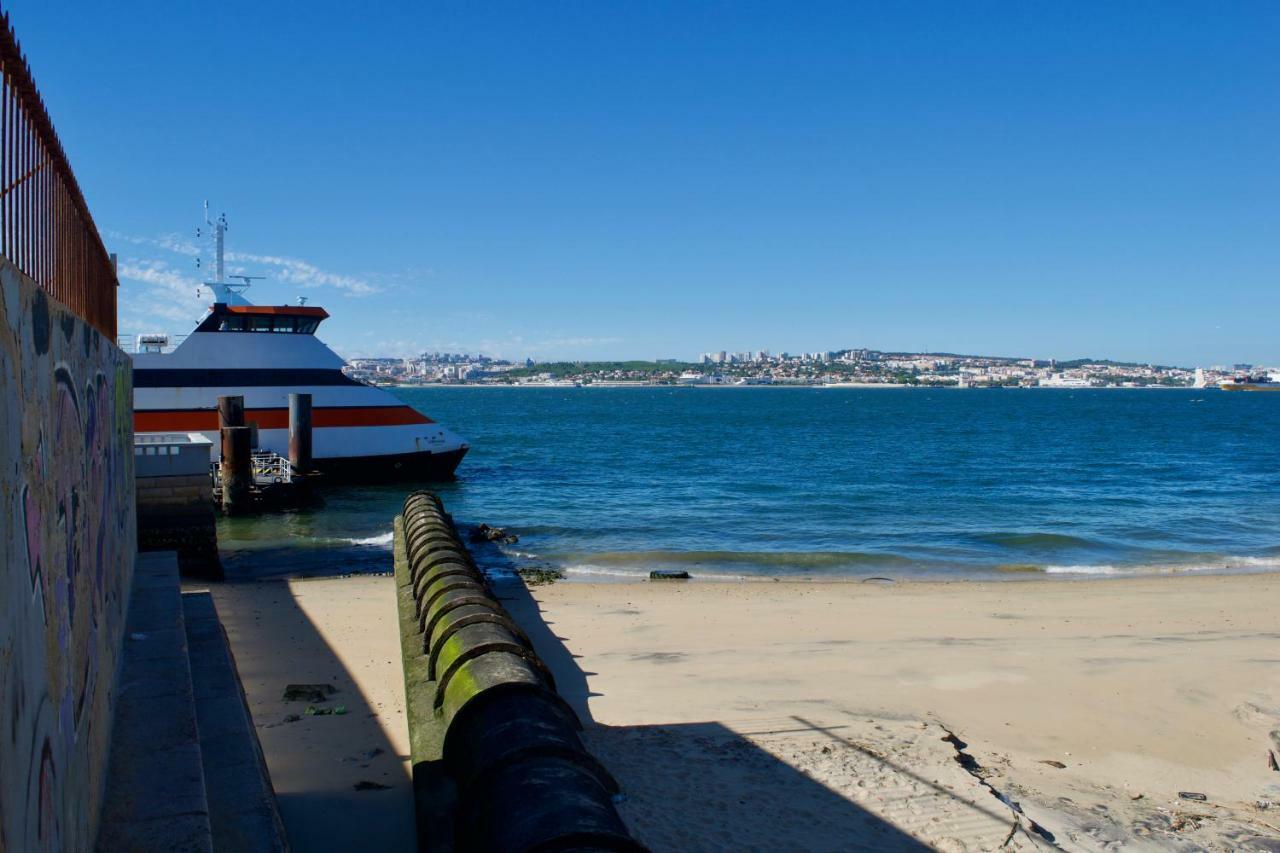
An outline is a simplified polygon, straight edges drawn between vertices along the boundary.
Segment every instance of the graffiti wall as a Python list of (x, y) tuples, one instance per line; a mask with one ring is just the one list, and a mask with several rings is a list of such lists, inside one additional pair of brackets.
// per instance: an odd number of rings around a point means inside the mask
[(117, 660), (122, 641), (135, 546), (130, 361), (114, 344), (46, 295), (4, 259), (0, 258), (0, 643), (0, 851), (92, 849), (106, 768)]

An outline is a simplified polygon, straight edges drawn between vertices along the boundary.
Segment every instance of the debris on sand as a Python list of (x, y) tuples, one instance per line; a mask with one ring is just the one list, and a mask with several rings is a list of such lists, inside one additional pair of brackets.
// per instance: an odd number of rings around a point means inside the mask
[(530, 587), (553, 583), (564, 578), (564, 573), (558, 570), (541, 568), (520, 568), (515, 570), (515, 574), (523, 580)]
[(287, 684), (283, 694), (283, 701), (304, 701), (313, 703), (327, 701), (328, 697), (337, 692), (335, 687), (326, 683), (317, 683), (315, 684)]

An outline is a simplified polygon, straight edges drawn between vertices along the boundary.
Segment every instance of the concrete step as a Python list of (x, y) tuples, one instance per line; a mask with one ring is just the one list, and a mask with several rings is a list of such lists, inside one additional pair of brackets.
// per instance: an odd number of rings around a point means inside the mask
[(176, 555), (173, 551), (139, 554), (135, 565), (114, 718), (105, 797), (97, 844), (99, 851), (134, 851), (165, 850), (210, 853), (214, 848), (205, 787), (205, 779)]
[(224, 628), (219, 620), (213, 597), (207, 592), (188, 592), (181, 596), (194, 692), (205, 785), (214, 850), (221, 851), (288, 851), (288, 842), (278, 810), (275, 795)]

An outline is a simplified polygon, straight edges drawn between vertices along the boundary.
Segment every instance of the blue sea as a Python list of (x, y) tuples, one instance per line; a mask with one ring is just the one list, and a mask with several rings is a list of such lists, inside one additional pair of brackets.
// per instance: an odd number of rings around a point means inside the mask
[[(653, 568), (687, 569), (695, 578), (1003, 579), (1200, 572), (1280, 570), (1280, 394), (1185, 390), (718, 388), (432, 388), (399, 390), (404, 401), (467, 437), (473, 446), (454, 481), (432, 485), (462, 527), (484, 523), (511, 529), (518, 544), (477, 548), (482, 564), (496, 573), (529, 566), (562, 570), (570, 580), (614, 580), (643, 577)], [(306, 575), (390, 571), (391, 521), (412, 485), (325, 488), (320, 508), (220, 522), (220, 546), (230, 576)]]

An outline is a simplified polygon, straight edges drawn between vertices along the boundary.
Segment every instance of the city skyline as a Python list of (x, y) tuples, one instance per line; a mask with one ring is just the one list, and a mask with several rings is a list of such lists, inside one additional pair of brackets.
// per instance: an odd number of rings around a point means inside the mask
[(269, 278), (251, 291), (256, 301), (282, 303), (304, 296), (332, 311), (320, 334), (346, 356), (475, 348), (513, 359), (687, 357), (686, 341), (709, 340), (795, 351), (858, 342), (883, 350), (1026, 353), (1182, 364), (1279, 363), (1280, 246), (1274, 238), (1280, 118), (1270, 106), (1279, 74), (1280, 13), (1270, 3), (1236, 3), (1229, 14), (1199, 3), (964, 10), (939, 2), (900, 7), (775, 5), (683, 8), (376, 8), (349, 20), (340, 63), (328, 51), (336, 5), (297, 10), (230, 2), (215, 16), (193, 6), (122, 19), (106, 6), (62, 14), (55, 5), (26, 0), (8, 4), (87, 198), (121, 267), (122, 322), (133, 331), (185, 331), (200, 313), (191, 243), (204, 199), (229, 216), (234, 267)]

